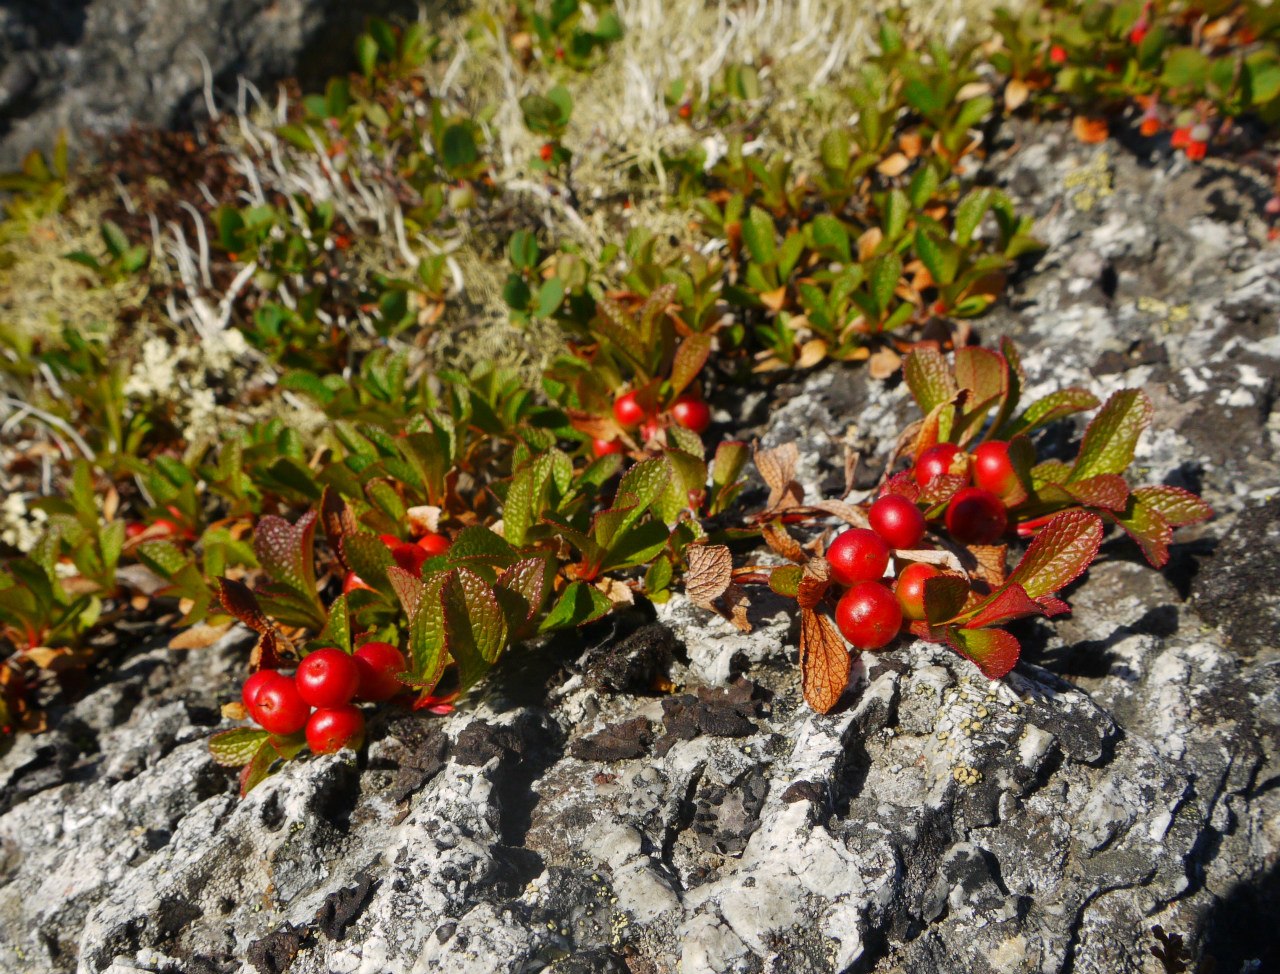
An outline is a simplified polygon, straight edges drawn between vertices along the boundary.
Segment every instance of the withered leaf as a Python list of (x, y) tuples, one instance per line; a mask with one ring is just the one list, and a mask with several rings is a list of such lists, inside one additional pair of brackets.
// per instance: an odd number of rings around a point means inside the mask
[(732, 557), (729, 548), (724, 545), (693, 545), (687, 549), (688, 569), (685, 582), (686, 592), (693, 603), (712, 609), (714, 601), (728, 590), (732, 576)]
[(731, 584), (725, 592), (721, 600), (727, 611), (726, 617), (740, 632), (749, 633), (753, 628), (748, 619), (749, 599), (744, 588), (736, 584)]
[(231, 622), (216, 626), (204, 623), (200, 623), (180, 632), (169, 641), (168, 648), (176, 650), (188, 650), (203, 649), (213, 645), (231, 630)]
[(976, 567), (970, 572), (972, 576), (985, 582), (994, 589), (1003, 585), (1007, 576), (1007, 545), (969, 545), (968, 550), (976, 561)]
[(870, 524), (866, 511), (859, 506), (841, 501), (829, 500), (821, 500), (814, 502), (811, 506), (816, 509), (840, 518), (850, 525), (857, 527), (868, 528)]
[(810, 560), (804, 567), (804, 572), (799, 584), (797, 599), (801, 609), (812, 610), (822, 601), (830, 585), (830, 567), (825, 558), (819, 557)]
[(774, 552), (797, 564), (803, 565), (808, 561), (808, 557), (800, 543), (793, 537), (780, 522), (774, 521), (763, 525), (761, 530), (763, 539)]
[(850, 651), (830, 620), (811, 609), (803, 609), (801, 613), (800, 646), (799, 654), (804, 698), (815, 711), (826, 714), (835, 707), (848, 684), (852, 663)]
[(799, 459), (799, 452), (796, 444), (791, 442), (770, 450), (756, 450), (753, 459), (764, 480), (771, 490), (767, 504), (767, 510), (780, 510), (799, 505), (803, 496), (803, 490), (795, 480), (795, 473)]
[(890, 346), (884, 346), (872, 354), (868, 362), (869, 373), (872, 378), (881, 381), (888, 379), (896, 373), (901, 366), (901, 357)]

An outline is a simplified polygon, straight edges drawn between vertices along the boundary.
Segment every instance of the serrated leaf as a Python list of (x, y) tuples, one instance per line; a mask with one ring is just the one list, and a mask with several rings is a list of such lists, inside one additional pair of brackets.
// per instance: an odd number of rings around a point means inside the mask
[(254, 551), (261, 565), (275, 584), (283, 586), (304, 600), (316, 602), (316, 581), (314, 571), (314, 534), (317, 518), (316, 511), (308, 511), (294, 524), (274, 515), (266, 515), (259, 519), (254, 532)]
[(973, 609), (964, 622), (965, 628), (984, 628), (1031, 615), (1045, 614), (1045, 608), (1038, 602), (1032, 599), (1018, 583), (1010, 583), (1001, 587)]
[(254, 593), (243, 583), (226, 578), (217, 579), (219, 600), (225, 611), (250, 629), (261, 634), (269, 632), (274, 628), (261, 609)]
[(545, 557), (530, 557), (521, 560), (510, 566), (498, 579), (494, 587), (494, 592), (502, 608), (511, 631), (518, 634), (531, 624), (545, 602), (549, 587), (550, 565)]
[(265, 730), (243, 727), (215, 734), (208, 742), (210, 752), (215, 762), (224, 767), (240, 767), (250, 763), (261, 746), (270, 736)]
[(475, 563), (506, 567), (514, 563), (518, 557), (518, 552), (509, 542), (486, 526), (476, 525), (463, 529), (454, 539), (447, 553), (448, 562), (453, 565)]
[(1133, 460), (1137, 441), (1153, 417), (1153, 407), (1148, 397), (1141, 390), (1127, 389), (1113, 394), (1087, 427), (1071, 479), (1077, 481), (1104, 474), (1122, 474)]
[(1107, 513), (1108, 517), (1116, 523), (1138, 544), (1148, 562), (1157, 568), (1162, 568), (1167, 562), (1174, 529), (1165, 516), (1156, 508), (1149, 505), (1136, 493), (1131, 495), (1125, 511)]
[(941, 406), (952, 401), (958, 390), (957, 384), (942, 354), (933, 346), (920, 346), (908, 353), (903, 359), (903, 374), (909, 389), (922, 413), (928, 415)]
[(1080, 576), (1096, 556), (1103, 534), (1103, 525), (1098, 515), (1082, 510), (1070, 510), (1057, 515), (1041, 530), (1009, 577), (1008, 582), (1020, 584), (1029, 596), (1034, 599), (1057, 592)]
[(1163, 485), (1138, 487), (1132, 493), (1141, 505), (1158, 511), (1172, 527), (1181, 527), (1211, 519), (1214, 512), (1210, 506), (1198, 496), (1181, 488)]
[(392, 553), (379, 537), (367, 532), (357, 531), (341, 537), (340, 549), (343, 562), (367, 584), (377, 590), (388, 591), (389, 585), (387, 571), (395, 562)]
[(409, 620), (408, 648), (409, 652), (408, 669), (403, 681), (428, 693), (437, 685), (448, 661), (447, 633), (442, 592), (452, 573), (439, 573), (431, 575), (424, 581), (394, 565), (387, 573)]
[(754, 262), (763, 266), (774, 265), (776, 258), (775, 223), (769, 213), (759, 207), (753, 207), (741, 226), (742, 238)]
[(459, 667), (460, 682), (463, 689), (470, 687), (484, 675), (497, 660), (507, 643), (508, 627), (503, 611), (493, 591), (481, 576), (466, 567), (461, 567), (451, 574), (442, 591), (449, 653)]
[(328, 617), (324, 626), (313, 642), (313, 646), (329, 646), (338, 648), (347, 653), (352, 653), (352, 644), (347, 596), (343, 594), (338, 596), (330, 606)]
[(804, 698), (815, 711), (826, 714), (835, 707), (848, 684), (852, 663), (852, 656), (846, 644), (829, 619), (811, 609), (802, 609), (801, 614), (799, 657)]
[(672, 388), (672, 395), (679, 396), (698, 375), (704, 366), (710, 353), (712, 345), (712, 337), (706, 333), (696, 333), (686, 337), (677, 348), (673, 361), (670, 380)]
[(988, 188), (974, 189), (964, 197), (956, 207), (954, 218), (955, 227), (954, 234), (955, 242), (962, 247), (968, 246), (975, 232), (991, 205), (993, 192)]
[(708, 608), (727, 590), (732, 581), (732, 554), (726, 545), (710, 545), (700, 544), (690, 546), (686, 551), (688, 567), (685, 577), (685, 589), (688, 596), (695, 604)]
[(965, 629), (949, 626), (946, 631), (947, 642), (956, 652), (975, 663), (981, 672), (991, 680), (1000, 679), (1014, 668), (1019, 658), (1021, 648), (1016, 638), (1006, 631), (999, 629)]
[(1068, 482), (1061, 485), (1063, 490), (1082, 505), (1114, 511), (1122, 511), (1126, 509), (1130, 493), (1129, 487), (1122, 477), (1114, 474), (1102, 474), (1088, 479)]
[(1083, 389), (1073, 387), (1057, 391), (1029, 405), (1020, 417), (1005, 425), (998, 433), (999, 438), (1009, 439), (1020, 433), (1026, 433), (1062, 418), (1098, 407), (1099, 401), (1093, 394)]

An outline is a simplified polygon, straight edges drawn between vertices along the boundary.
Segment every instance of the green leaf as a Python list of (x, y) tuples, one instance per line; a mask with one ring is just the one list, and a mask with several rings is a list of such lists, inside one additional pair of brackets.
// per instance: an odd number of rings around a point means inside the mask
[(904, 377), (910, 391), (921, 411), (926, 415), (954, 398), (958, 390), (955, 380), (941, 352), (932, 346), (922, 345), (914, 349), (905, 356), (903, 364)]
[(1121, 390), (1111, 396), (1086, 429), (1080, 451), (1073, 468), (1071, 479), (1077, 481), (1104, 474), (1122, 474), (1133, 460), (1137, 441), (1153, 417), (1153, 407), (1148, 397), (1140, 390)]
[(747, 218), (742, 224), (742, 239), (752, 258), (758, 264), (764, 266), (773, 265), (776, 261), (775, 225), (772, 216), (760, 207), (753, 207)]
[(550, 587), (552, 565), (548, 558), (535, 556), (520, 560), (507, 569), (498, 579), (494, 587), (494, 593), (502, 608), (510, 630), (515, 634), (523, 633), (532, 623), (546, 600)]
[(566, 587), (560, 598), (539, 627), (539, 631), (545, 633), (567, 628), (582, 626), (606, 615), (612, 608), (612, 604), (602, 592), (580, 581), (575, 581)]
[(983, 217), (991, 206), (992, 193), (990, 189), (984, 188), (972, 191), (963, 198), (956, 208), (954, 217), (955, 225), (954, 238), (956, 243), (962, 247), (968, 246)]
[(1103, 525), (1098, 515), (1083, 510), (1075, 509), (1058, 514), (1037, 535), (1007, 581), (1020, 584), (1029, 596), (1034, 599), (1053, 594), (1072, 582), (1084, 572), (1097, 554), (1103, 536)]
[(953, 282), (958, 271), (962, 254), (961, 250), (951, 241), (932, 233), (921, 226), (916, 229), (914, 240), (915, 252), (927, 269), (936, 284), (942, 288)]
[(844, 263), (852, 263), (851, 246), (848, 231), (840, 220), (829, 214), (819, 214), (810, 222), (810, 231), (815, 248), (829, 252)]
[(905, 229), (911, 206), (909, 199), (903, 191), (895, 188), (888, 193), (885, 199), (882, 221), (884, 238), (888, 246), (892, 247), (894, 243), (901, 235)]
[(372, 36), (366, 33), (362, 33), (356, 38), (355, 47), (357, 61), (361, 71), (366, 78), (371, 78), (375, 72), (378, 56), (378, 45)]
[(962, 610), (970, 593), (970, 587), (964, 578), (953, 575), (937, 575), (926, 580), (924, 586), (924, 604), (926, 619), (930, 625), (936, 626), (954, 619)]
[(388, 570), (395, 564), (393, 554), (378, 536), (367, 532), (353, 532), (343, 536), (340, 544), (342, 560), (350, 570), (355, 572), (365, 583), (378, 590), (385, 592), (389, 591)]
[(557, 277), (552, 277), (544, 282), (539, 289), (537, 306), (535, 312), (538, 317), (545, 318), (549, 317), (560, 307), (565, 295), (565, 284)]
[(902, 274), (902, 260), (896, 253), (889, 253), (876, 258), (871, 265), (869, 276), (872, 297), (880, 311), (881, 318), (889, 307)]
[(447, 557), (451, 565), (463, 565), (476, 563), (505, 567), (512, 565), (518, 559), (518, 553), (510, 543), (487, 526), (473, 525), (462, 530), (455, 538), (447, 553)]
[(1005, 425), (998, 434), (1001, 438), (1010, 439), (1020, 433), (1026, 433), (1062, 418), (1097, 407), (1099, 402), (1093, 394), (1083, 389), (1073, 387), (1056, 391), (1030, 404), (1020, 417)]
[(798, 596), (801, 581), (803, 577), (803, 568), (798, 565), (788, 565), (772, 569), (770, 573), (769, 584), (771, 590), (780, 595), (787, 597), (794, 598)]
[(481, 576), (463, 566), (452, 573), (442, 592), (449, 653), (459, 665), (461, 688), (469, 688), (484, 675), (497, 660), (507, 643), (508, 628), (505, 616), (494, 592)]
[(1172, 542), (1173, 528), (1167, 518), (1155, 507), (1148, 504), (1135, 492), (1130, 498), (1126, 509), (1122, 512), (1110, 512), (1106, 515), (1121, 527), (1139, 546), (1144, 556), (1153, 567), (1161, 568), (1167, 563), (1169, 556), (1169, 547)]
[(1180, 527), (1207, 520), (1213, 516), (1213, 509), (1198, 496), (1186, 490), (1172, 486), (1157, 485), (1140, 487), (1131, 492), (1141, 505), (1157, 511), (1174, 527)]
[(667, 546), (671, 531), (661, 520), (647, 521), (627, 530), (615, 537), (606, 554), (601, 567), (601, 571), (610, 571), (647, 563)]
[(511, 262), (516, 268), (526, 271), (531, 270), (537, 265), (540, 255), (536, 237), (530, 230), (519, 230), (512, 234), (508, 244), (508, 251)]
[(101, 229), (102, 238), (113, 258), (120, 259), (129, 249), (128, 238), (117, 224), (109, 220), (104, 220)]
[(1176, 47), (1166, 53), (1161, 79), (1165, 85), (1176, 88), (1184, 87), (1191, 88), (1202, 87), (1209, 69), (1209, 60), (1201, 51), (1194, 47)]
[(243, 727), (216, 734), (209, 739), (209, 750), (215, 762), (225, 767), (240, 767), (250, 763), (262, 745), (270, 735), (265, 730)]
[(313, 642), (314, 646), (327, 646), (339, 648), (347, 653), (352, 653), (352, 645), (347, 596), (341, 593), (330, 606), (328, 617), (323, 628)]

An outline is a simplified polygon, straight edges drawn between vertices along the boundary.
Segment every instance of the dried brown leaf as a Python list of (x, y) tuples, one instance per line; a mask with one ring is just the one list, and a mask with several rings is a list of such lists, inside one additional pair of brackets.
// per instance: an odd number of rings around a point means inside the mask
[(868, 362), (869, 373), (872, 378), (881, 381), (885, 380), (896, 374), (901, 366), (902, 359), (892, 347), (884, 346), (872, 354)]
[(866, 511), (860, 506), (839, 501), (831, 500), (819, 500), (810, 505), (813, 509), (819, 510), (840, 518), (854, 527), (869, 528), (870, 524)]
[(200, 623), (180, 632), (169, 641), (168, 648), (175, 650), (192, 650), (208, 648), (216, 643), (231, 630), (232, 624), (228, 622), (221, 625), (211, 625), (204, 623)]
[(771, 550), (794, 563), (804, 565), (808, 559), (801, 544), (792, 536), (781, 523), (774, 521), (762, 526), (761, 530), (763, 539)]
[(831, 621), (811, 609), (803, 609), (801, 613), (800, 648), (800, 664), (804, 698), (815, 711), (826, 714), (835, 707), (848, 684), (853, 659), (844, 641), (839, 635)]
[(713, 608), (715, 600), (727, 592), (732, 582), (732, 554), (726, 545), (693, 545), (687, 549), (688, 570), (685, 581), (686, 593), (694, 603), (707, 608)]
[(1003, 585), (1008, 575), (1006, 545), (970, 545), (967, 549), (976, 561), (976, 567), (971, 570), (971, 576), (985, 582), (994, 589)]
[(823, 600), (830, 585), (830, 565), (824, 558), (819, 557), (810, 560), (804, 567), (804, 573), (799, 584), (797, 600), (802, 609), (813, 609)]
[(249, 714), (247, 709), (241, 701), (237, 700), (222, 704), (220, 709), (222, 716), (227, 719), (235, 721), (240, 721), (248, 719)]
[(770, 489), (770, 493), (766, 509), (772, 511), (797, 506), (803, 498), (803, 490), (795, 480), (795, 473), (799, 459), (799, 452), (796, 444), (791, 442), (771, 450), (755, 450), (754, 461), (763, 478)]
[(749, 601), (745, 589), (736, 584), (731, 584), (722, 597), (721, 601), (725, 608), (725, 616), (732, 625), (744, 634), (752, 631), (752, 626), (748, 619)]

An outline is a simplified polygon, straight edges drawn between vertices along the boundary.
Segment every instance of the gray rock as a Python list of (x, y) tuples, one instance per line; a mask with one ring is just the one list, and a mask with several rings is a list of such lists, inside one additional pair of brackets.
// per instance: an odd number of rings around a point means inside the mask
[(357, 4), (324, 0), (18, 0), (0, 5), (0, 172), (14, 169), (28, 150), (49, 147), (60, 129), (66, 129), (77, 145), (85, 145), (90, 135), (114, 132), (135, 121), (163, 126), (204, 110), (205, 83), (218, 92), (234, 91), (237, 75), (263, 85), (300, 72), (314, 80), (350, 68), (353, 39), (369, 14), (398, 14), (413, 18), (419, 7), (417, 0), (378, 0)]
[[(1280, 835), (1280, 636), (1274, 592), (1277, 421), (1274, 413), (1280, 256), (1255, 221), (1221, 204), (1250, 192), (1243, 176), (1156, 159), (1153, 165), (1077, 144), (1057, 128), (1027, 130), (1000, 170), (1040, 213), (1049, 250), (981, 329), (1020, 341), (1032, 394), (1068, 382), (1102, 391), (1142, 384), (1156, 403), (1156, 422), (1138, 457), (1143, 480), (1198, 486), (1221, 513), (1214, 523), (1181, 533), (1169, 572), (1157, 573), (1120, 537), (1070, 592), (1071, 617), (1020, 626), (1024, 662), (998, 685), (943, 648), (917, 643), (856, 661), (851, 689), (833, 715), (815, 715), (801, 701), (791, 624), (767, 598), (752, 612), (758, 628), (747, 637), (677, 597), (658, 611), (676, 642), (627, 618), (554, 645), (517, 653), (465, 709), (447, 718), (378, 717), (367, 754), (297, 761), (239, 802), (230, 774), (212, 764), (202, 744), (239, 658), (231, 645), (186, 656), (144, 651), (59, 718), (48, 736), (23, 739), (0, 763), (0, 971), (384, 971), (881, 972), (1158, 972), (1156, 927), (1183, 938), (1194, 963), (1211, 957), (1219, 972), (1275, 969)], [(761, 434), (766, 443), (799, 442), (805, 484), (831, 492), (846, 441), (883, 450), (910, 413), (901, 385), (872, 383), (860, 368), (825, 368), (781, 388)], [(669, 665), (676, 695), (647, 694), (654, 664)], [(1069, 445), (1070, 430), (1040, 442), (1045, 454)]]

